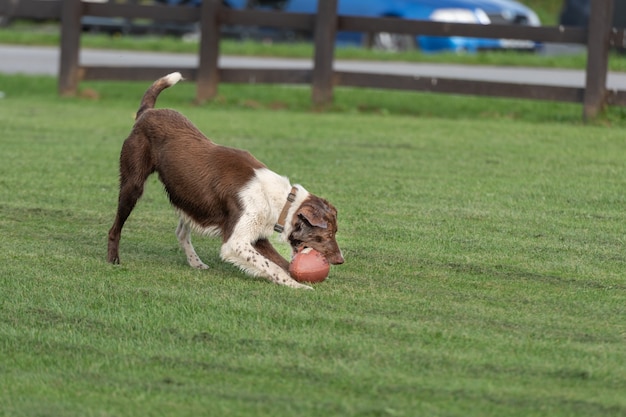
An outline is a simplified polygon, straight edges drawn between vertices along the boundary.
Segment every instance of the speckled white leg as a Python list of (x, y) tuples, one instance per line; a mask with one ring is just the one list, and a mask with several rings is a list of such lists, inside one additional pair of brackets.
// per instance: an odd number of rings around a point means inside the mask
[(250, 275), (264, 277), (277, 284), (283, 285), (294, 288), (305, 289), (312, 289), (312, 287), (300, 283), (295, 280), (279, 266), (264, 257), (245, 239), (237, 238), (234, 233), (231, 238), (222, 245), (221, 252), (222, 259), (237, 266)]
[(197, 269), (209, 269), (209, 266), (203, 263), (197, 254), (191, 242), (191, 231), (189, 226), (186, 222), (181, 219), (176, 230), (176, 235), (178, 239), (181, 246), (186, 254), (187, 260), (190, 266)]

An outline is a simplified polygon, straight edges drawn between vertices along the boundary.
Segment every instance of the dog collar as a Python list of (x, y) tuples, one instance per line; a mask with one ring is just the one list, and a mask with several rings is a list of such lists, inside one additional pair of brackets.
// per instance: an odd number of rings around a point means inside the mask
[(294, 185), (287, 197), (287, 200), (280, 214), (277, 222), (274, 227), (274, 230), (279, 233), (283, 233), (284, 229), (286, 217), (291, 205), (295, 200), (297, 192), (297, 189)]

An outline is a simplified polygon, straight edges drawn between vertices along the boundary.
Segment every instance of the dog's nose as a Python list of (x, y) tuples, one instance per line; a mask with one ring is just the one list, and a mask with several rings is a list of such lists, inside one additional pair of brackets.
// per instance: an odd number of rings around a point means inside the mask
[(334, 265), (339, 265), (344, 263), (344, 259), (341, 253), (340, 253), (336, 255), (335, 255), (329, 259), (329, 262)]

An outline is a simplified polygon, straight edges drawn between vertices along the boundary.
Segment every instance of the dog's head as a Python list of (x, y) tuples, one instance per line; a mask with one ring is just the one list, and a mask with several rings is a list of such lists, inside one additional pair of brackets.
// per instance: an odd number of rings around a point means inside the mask
[(327, 201), (311, 194), (300, 206), (291, 220), (292, 222), (292, 229), (288, 239), (294, 253), (304, 246), (312, 248), (324, 255), (330, 264), (340, 264), (344, 263), (344, 259), (340, 249), (336, 241), (337, 223), (337, 210)]

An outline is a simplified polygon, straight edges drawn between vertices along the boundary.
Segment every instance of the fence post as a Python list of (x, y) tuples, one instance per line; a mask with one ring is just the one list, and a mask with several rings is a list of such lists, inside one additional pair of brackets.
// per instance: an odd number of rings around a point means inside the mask
[(74, 96), (77, 92), (79, 77), (79, 57), (81, 26), (82, 4), (81, 0), (65, 0), (62, 2), (61, 21), (60, 57), (59, 70), (58, 91), (61, 96)]
[(314, 105), (321, 106), (332, 103), (333, 99), (333, 65), (335, 41), (337, 26), (337, 0), (319, 0), (315, 25), (314, 66), (312, 77), (312, 100)]
[(220, 35), (219, 10), (221, 6), (221, 0), (206, 0), (202, 2), (201, 9), (200, 26), (201, 34), (199, 50), (199, 65), (197, 75), (197, 84), (196, 103), (200, 104), (214, 97), (217, 93), (219, 81), (219, 70), (218, 66)]
[(606, 104), (607, 96), (607, 90), (606, 85), (611, 32), (612, 28), (613, 0), (598, 0), (596, 1), (590, 1), (591, 6), (588, 28), (586, 81), (583, 106), (583, 119), (586, 121), (593, 119), (601, 112)]

